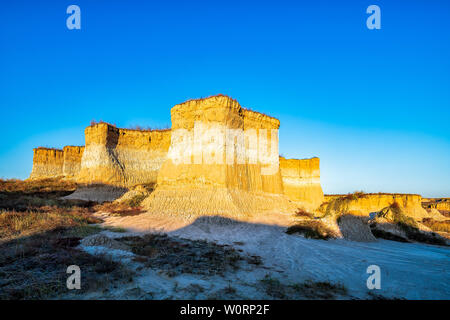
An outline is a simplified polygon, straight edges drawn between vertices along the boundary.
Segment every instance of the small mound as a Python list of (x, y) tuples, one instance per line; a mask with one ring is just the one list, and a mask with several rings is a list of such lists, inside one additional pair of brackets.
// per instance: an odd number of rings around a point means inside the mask
[(373, 242), (377, 240), (372, 233), (370, 227), (368, 223), (368, 219), (364, 217), (355, 216), (347, 214), (339, 217), (338, 220), (338, 225), (342, 234), (344, 238), (351, 241), (366, 242)]
[(131, 207), (136, 207), (140, 206), (140, 205), (144, 199), (148, 197), (153, 190), (153, 189), (154, 188), (143, 185), (137, 185), (125, 193), (119, 198), (114, 201), (115, 203), (120, 204), (125, 204)]
[(373, 232), (377, 237), (401, 242), (412, 241), (438, 245), (445, 245), (449, 243), (445, 238), (434, 232), (424, 224), (416, 222), (413, 218), (406, 215), (398, 204), (394, 203), (392, 205), (381, 210), (371, 222), (371, 228)]
[(295, 224), (286, 229), (286, 234), (300, 234), (307, 238), (327, 240), (339, 237), (339, 235), (330, 228), (328, 228), (326, 224), (318, 220), (303, 219), (299, 221)]
[(92, 201), (101, 203), (109, 201), (113, 201), (119, 198), (129, 190), (121, 187), (112, 186), (108, 185), (89, 185), (87, 186), (79, 187), (75, 192), (69, 195), (62, 198), (62, 199), (73, 200), (77, 200)]

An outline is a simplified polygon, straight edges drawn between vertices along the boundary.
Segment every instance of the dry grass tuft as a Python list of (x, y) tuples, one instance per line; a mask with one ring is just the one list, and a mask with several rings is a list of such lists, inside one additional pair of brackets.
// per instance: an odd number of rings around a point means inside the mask
[(357, 199), (365, 197), (365, 193), (362, 191), (355, 191), (354, 193), (350, 193), (341, 197), (341, 199), (346, 200), (357, 200)]
[(439, 232), (445, 232), (450, 233), (450, 220), (440, 221), (435, 220), (431, 218), (424, 218), (421, 223), (428, 227), (434, 231)]
[(283, 284), (277, 279), (272, 278), (267, 274), (260, 282), (267, 295), (273, 298), (280, 299), (335, 299), (340, 296), (346, 296), (348, 292), (347, 288), (341, 284), (334, 284), (329, 282), (321, 281), (320, 282), (309, 280), (302, 283), (288, 284)]
[(90, 126), (94, 126), (100, 124), (105, 124), (109, 125), (113, 127), (116, 127), (116, 124), (112, 124), (104, 121), (103, 120), (97, 121), (95, 119), (91, 120), (90, 125)]
[(16, 193), (20, 193), (24, 195), (29, 194), (41, 194), (45, 195), (52, 194), (60, 194), (71, 193), (76, 190), (77, 185), (73, 182), (67, 181), (60, 179), (50, 179), (28, 180), (7, 179), (7, 180), (0, 179), (0, 193), (4, 193), (10, 195)]
[(299, 217), (314, 218), (314, 215), (313, 214), (309, 212), (304, 209), (300, 208), (298, 208), (295, 214), (295, 216)]
[(142, 202), (148, 195), (137, 195), (132, 198), (121, 202), (106, 202), (100, 205), (95, 206), (95, 211), (100, 211), (107, 212), (113, 215), (120, 216), (131, 216), (138, 215), (146, 211), (140, 206)]
[(117, 239), (119, 241), (130, 247), (132, 252), (139, 256), (135, 258), (135, 261), (144, 263), (149, 268), (162, 270), (166, 275), (172, 277), (184, 273), (193, 274), (210, 275), (222, 275), (228, 271), (235, 271), (240, 268), (240, 262), (246, 262), (249, 264), (258, 265), (262, 263), (261, 258), (257, 256), (243, 256), (236, 250), (232, 247), (227, 245), (220, 245), (210, 242), (202, 240), (192, 240), (182, 239), (165, 235), (150, 234), (142, 237), (124, 237)]
[(323, 222), (316, 220), (302, 220), (304, 221), (299, 221), (294, 225), (289, 227), (286, 231), (287, 234), (295, 234), (297, 233), (303, 235), (307, 238), (327, 240), (331, 238), (336, 238), (337, 236), (334, 231), (327, 227)]
[(84, 237), (100, 232), (104, 229), (97, 225), (101, 220), (92, 215), (95, 211), (93, 202), (73, 200), (62, 200), (58, 198), (71, 193), (77, 188), (73, 183), (56, 179), (44, 179), (40, 180), (0, 180), (0, 299), (46, 299), (58, 297), (68, 293), (66, 286), (66, 268), (73, 264), (82, 266), (83, 273), (82, 290), (77, 290), (76, 294), (82, 294), (92, 290), (107, 289), (108, 284), (131, 280), (132, 272), (119, 263), (113, 261), (105, 256), (93, 256), (76, 248)]
[(83, 270), (82, 290), (75, 292), (80, 294), (106, 287), (109, 280), (119, 281), (131, 279), (131, 272), (122, 265), (104, 256), (93, 256), (75, 248), (83, 237), (100, 232), (102, 228), (92, 224), (102, 221), (93, 217), (87, 208), (66, 209), (55, 207), (46, 207), (36, 211), (17, 212), (13, 211), (4, 211), (0, 213), (0, 299), (46, 299), (58, 297), (69, 292), (66, 287), (66, 268), (73, 264), (82, 266)]
[(27, 211), (23, 212), (9, 211), (4, 211), (0, 212), (0, 242), (4, 242), (6, 240), (14, 239), (60, 228), (65, 228), (84, 227), (90, 224), (94, 224), (102, 222), (101, 220), (92, 216), (92, 211), (88, 208), (70, 208), (70, 209), (55, 207), (41, 207), (39, 211)]

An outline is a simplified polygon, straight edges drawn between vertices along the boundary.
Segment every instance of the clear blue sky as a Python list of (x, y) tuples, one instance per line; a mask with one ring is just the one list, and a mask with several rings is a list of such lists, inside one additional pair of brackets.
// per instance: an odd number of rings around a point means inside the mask
[[(170, 107), (185, 100), (221, 93), (230, 95), (245, 106), (280, 118), (280, 152), (287, 157), (304, 158), (318, 155), (321, 159), (321, 180), (325, 193), (344, 193), (356, 190), (417, 193), (427, 196), (450, 196), (450, 2), (445, 0), (333, 1), (178, 1), (17, 1), (0, 2), (0, 122), (3, 134), (0, 144), (0, 178), (27, 178), (32, 168), (32, 148), (38, 146), (84, 145), (84, 129), (92, 119), (108, 121), (120, 126), (170, 126)], [(66, 7), (76, 3), (81, 9), (81, 30), (68, 30), (66, 26)], [(373, 3), (381, 7), (381, 30), (368, 30), (366, 8)]]

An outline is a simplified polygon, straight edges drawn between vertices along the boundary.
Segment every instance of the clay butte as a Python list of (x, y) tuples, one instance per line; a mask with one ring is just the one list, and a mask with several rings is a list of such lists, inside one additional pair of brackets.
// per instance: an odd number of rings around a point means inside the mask
[(171, 110), (172, 129), (163, 130), (142, 130), (122, 129), (106, 123), (93, 124), (85, 129), (85, 147), (66, 146), (63, 150), (43, 148), (34, 148), (33, 169), (29, 179), (61, 177), (88, 184), (104, 184), (125, 187), (130, 187), (140, 184), (155, 184), (155, 191), (143, 202), (147, 209), (164, 213), (203, 214), (224, 214), (231, 215), (248, 214), (266, 211), (292, 211), (299, 207), (311, 210), (318, 208), (324, 199), (320, 181), (319, 158), (305, 159), (286, 159), (278, 155), (278, 131), (280, 124), (278, 119), (241, 107), (237, 101), (223, 94), (202, 99), (190, 100), (174, 106)]

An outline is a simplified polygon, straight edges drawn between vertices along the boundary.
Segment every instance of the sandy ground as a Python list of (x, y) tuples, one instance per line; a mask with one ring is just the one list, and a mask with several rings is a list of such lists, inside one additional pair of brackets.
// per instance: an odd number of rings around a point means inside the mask
[[(261, 256), (263, 264), (258, 266), (245, 266), (238, 271), (220, 277), (216, 276), (212, 277), (185, 275), (170, 278), (148, 269), (138, 270), (138, 274), (133, 283), (113, 290), (107, 294), (91, 294), (88, 298), (119, 298), (188, 299), (227, 298), (225, 291), (231, 285), (237, 292), (232, 298), (253, 299), (264, 299), (269, 298), (257, 284), (267, 275), (285, 284), (299, 283), (306, 280), (325, 281), (344, 284), (348, 291), (346, 298), (371, 299), (370, 291), (374, 294), (389, 298), (420, 299), (450, 299), (450, 249), (446, 247), (381, 240), (374, 242), (355, 242), (341, 239), (328, 241), (307, 239), (297, 235), (288, 235), (284, 232), (286, 227), (291, 221), (288, 215), (268, 216), (241, 222), (222, 218), (201, 217), (184, 220), (175, 217), (144, 214), (126, 217), (110, 217), (104, 213), (105, 225), (125, 228), (133, 234), (151, 232), (167, 233), (168, 235), (188, 239), (204, 239), (220, 244), (229, 244), (241, 250), (245, 254)], [(130, 266), (136, 263), (131, 260), (133, 255), (129, 252), (98, 247), (83, 247), (91, 253), (108, 253)], [(381, 290), (368, 290), (366, 284), (369, 274), (366, 273), (367, 267), (374, 264), (381, 268)], [(118, 237), (129, 234), (107, 232), (109, 237)]]

